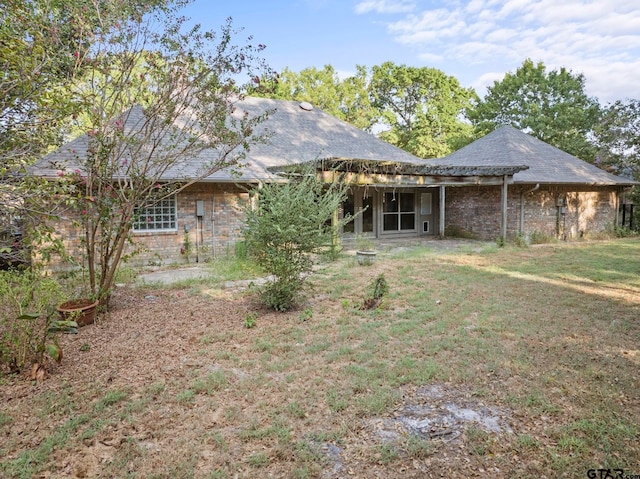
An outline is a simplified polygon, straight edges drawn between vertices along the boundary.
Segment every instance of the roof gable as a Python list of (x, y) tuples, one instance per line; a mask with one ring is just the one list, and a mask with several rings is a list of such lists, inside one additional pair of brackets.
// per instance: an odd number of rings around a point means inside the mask
[(633, 185), (634, 181), (613, 175), (601, 169), (515, 128), (510, 126), (504, 126), (492, 132), (459, 150), (449, 155), (434, 161), (438, 164), (457, 166), (506, 166), (527, 165), (529, 169), (514, 174), (514, 183), (580, 184), (601, 185)]

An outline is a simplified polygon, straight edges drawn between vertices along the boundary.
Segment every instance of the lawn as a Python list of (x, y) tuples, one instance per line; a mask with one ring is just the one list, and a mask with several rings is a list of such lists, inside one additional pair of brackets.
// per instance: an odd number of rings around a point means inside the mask
[[(359, 266), (351, 255), (321, 265), (310, 280), (314, 287), (305, 304), (295, 311), (274, 314), (260, 307), (252, 290), (220, 289), (221, 282), (194, 282), (171, 288), (120, 288), (114, 295), (114, 310), (96, 324), (82, 328), (77, 336), (62, 336), (65, 358), (61, 365), (52, 364), (43, 384), (31, 384), (21, 376), (0, 378), (0, 477), (116, 477), (120, 478), (351, 477), (381, 478), (468, 477), (601, 477), (597, 469), (622, 469), (625, 475), (640, 474), (640, 342), (640, 241), (634, 239), (525, 247), (461, 247), (446, 251), (427, 246), (380, 252), (374, 266)], [(390, 291), (377, 308), (361, 309), (369, 287), (383, 273)]]

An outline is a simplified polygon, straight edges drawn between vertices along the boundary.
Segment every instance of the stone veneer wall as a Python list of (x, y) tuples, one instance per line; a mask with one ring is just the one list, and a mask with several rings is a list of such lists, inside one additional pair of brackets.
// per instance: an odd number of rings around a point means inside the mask
[[(521, 193), (524, 193), (524, 233), (527, 238), (536, 233), (552, 237), (576, 239), (590, 233), (596, 233), (610, 229), (616, 220), (618, 189), (614, 187), (601, 187), (541, 185), (536, 191), (530, 191), (535, 185), (511, 185), (508, 190), (507, 213), (507, 236), (514, 237), (520, 231)], [(475, 186), (473, 187), (447, 187), (446, 192), (446, 212), (445, 223), (449, 232), (469, 234), (485, 240), (497, 239), (500, 234), (501, 210), (501, 186)], [(559, 204), (559, 200), (564, 200), (564, 211)]]

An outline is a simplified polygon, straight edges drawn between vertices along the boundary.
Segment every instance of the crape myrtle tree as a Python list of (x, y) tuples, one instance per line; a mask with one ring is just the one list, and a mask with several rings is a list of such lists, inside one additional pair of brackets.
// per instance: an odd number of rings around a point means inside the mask
[[(217, 32), (203, 32), (199, 26), (187, 27), (187, 20), (177, 14), (186, 1), (168, 1), (154, 10), (127, 19), (114, 26), (101, 25), (94, 31), (89, 49), (76, 53), (87, 67), (81, 78), (72, 85), (69, 94), (82, 112), (77, 118), (76, 129), (80, 126), (86, 131), (86, 148), (79, 150), (69, 165), (60, 165), (59, 174), (73, 192), (70, 200), (84, 233), (83, 239), (90, 293), (106, 308), (117, 268), (136, 248), (127, 249), (133, 225), (146, 208), (222, 168), (232, 168), (243, 159), (250, 143), (260, 139), (253, 130), (267, 115), (251, 118), (236, 110), (234, 104), (242, 97), (242, 86), (238, 81), (244, 77), (256, 79), (267, 74), (268, 68), (259, 55), (265, 46), (251, 44), (251, 37), (240, 47), (234, 43), (235, 32), (230, 20)], [(118, 8), (117, 2), (105, 2), (96, 8)], [(192, 162), (198, 158), (197, 171)], [(200, 157), (206, 149), (206, 158)], [(183, 172), (189, 168), (189, 177)]]
[(507, 73), (502, 80), (494, 82), (483, 99), (479, 99), (466, 112), (468, 118), (474, 126), (477, 136), (482, 136), (504, 125), (511, 125), (567, 152), (586, 161), (593, 162), (595, 158), (595, 149), (590, 139), (593, 130), (599, 119), (600, 107), (596, 99), (589, 97), (585, 91), (585, 77), (581, 74), (575, 74), (565, 68), (548, 71), (542, 62), (535, 63), (528, 58), (514, 73)]
[(265, 305), (277, 311), (285, 311), (295, 306), (303, 298), (306, 278), (312, 269), (313, 256), (330, 247), (338, 229), (353, 219), (349, 214), (338, 220), (333, 217), (347, 195), (348, 185), (337, 177), (332, 183), (325, 183), (317, 174), (313, 165), (307, 164), (290, 173), (288, 183), (268, 183), (251, 193), (258, 196), (253, 204), (248, 204), (246, 210), (246, 220), (243, 231), (248, 251), (273, 279), (265, 285), (261, 291), (261, 298)]
[[(0, 105), (0, 203), (2, 207), (0, 214), (0, 253), (4, 264), (14, 261), (23, 262), (27, 260), (22, 254), (28, 255), (28, 250), (7, 248), (7, 241), (22, 228), (22, 233), (29, 233), (29, 238), (23, 238), (23, 244), (46, 235), (46, 231), (36, 226), (42, 226), (37, 219), (50, 212), (54, 203), (47, 201), (51, 184), (26, 175), (26, 168), (53, 146), (60, 144), (64, 128), (64, 120), (76, 112), (66, 86), (78, 76), (83, 66), (79, 56), (89, 48), (92, 32), (98, 25), (94, 10), (88, 1), (40, 0), (5, 0), (0, 5)], [(117, 11), (103, 12), (102, 25), (112, 24), (129, 15), (134, 15), (154, 2), (130, 0)]]

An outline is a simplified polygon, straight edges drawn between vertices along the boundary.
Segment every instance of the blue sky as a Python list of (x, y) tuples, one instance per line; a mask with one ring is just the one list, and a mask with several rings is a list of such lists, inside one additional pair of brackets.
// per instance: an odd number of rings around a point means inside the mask
[(418, 67), (426, 66), (437, 68), (457, 78), (463, 86), (475, 88), (479, 94), (510, 71), (514, 72), (526, 58), (544, 62), (548, 69), (563, 67), (585, 75), (587, 93), (598, 98), (603, 103), (630, 98), (640, 99), (640, 2), (636, 0), (475, 0), (466, 1), (394, 0), (195, 0), (184, 13), (208, 29), (217, 29), (231, 16), (235, 27), (243, 29), (238, 39), (252, 35), (256, 42), (267, 45), (264, 55), (271, 67), (277, 70), (287, 67), (294, 71), (330, 64), (343, 75), (351, 74), (357, 65), (371, 67), (387, 61)]

